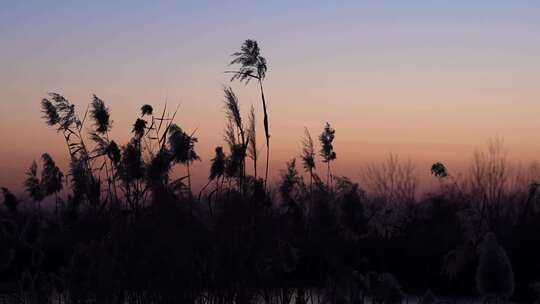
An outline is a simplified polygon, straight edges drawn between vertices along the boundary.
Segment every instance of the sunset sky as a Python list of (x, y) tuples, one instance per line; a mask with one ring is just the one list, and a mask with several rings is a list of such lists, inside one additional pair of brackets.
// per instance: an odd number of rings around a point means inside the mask
[[(484, 147), (488, 138), (501, 137), (512, 161), (527, 163), (540, 157), (540, 1), (441, 1), (1, 1), (0, 7), (0, 185), (20, 191), (26, 167), (44, 152), (49, 152), (64, 169), (68, 159), (63, 138), (41, 120), (39, 102), (51, 90), (62, 94), (84, 111), (93, 93), (103, 99), (110, 108), (114, 125), (111, 137), (125, 144), (141, 104), (150, 103), (158, 110), (166, 103), (181, 106), (176, 122), (189, 132), (195, 130), (199, 141), (197, 148), (203, 161), (194, 166), (195, 181), (199, 184), (206, 181), (209, 161), (216, 145), (223, 145), (224, 113), (222, 87), (229, 84), (228, 66), (231, 56), (246, 38), (257, 39), (269, 65), (265, 86), (269, 109), (272, 148), (271, 175), (275, 178), (288, 159), (299, 155), (304, 126), (317, 136), (327, 120), (336, 130), (336, 173), (357, 179), (362, 166), (395, 153), (416, 163), (418, 171), (429, 174), (429, 164), (442, 161), (458, 169), (468, 162), (474, 150)], [(246, 117), (250, 106), (254, 105), (258, 114), (260, 149), (264, 153), (261, 100), (255, 86), (233, 83)]]

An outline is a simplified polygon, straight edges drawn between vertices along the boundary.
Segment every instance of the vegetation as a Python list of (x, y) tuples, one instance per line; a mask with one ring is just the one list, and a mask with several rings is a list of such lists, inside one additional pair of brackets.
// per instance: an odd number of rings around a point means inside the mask
[[(232, 78), (244, 81), (257, 79), (261, 90), (267, 153), (265, 177), (260, 179), (256, 174), (257, 151), (255, 110), (251, 109), (245, 125), (238, 98), (230, 87), (224, 87), (226, 118), (224, 137), (226, 148), (218, 146), (211, 161), (207, 183), (197, 195), (192, 194), (190, 165), (199, 159), (195, 134), (180, 127), (166, 105), (160, 112), (150, 105), (143, 105), (134, 121), (131, 140), (120, 146), (108, 136), (112, 126), (110, 110), (102, 99), (93, 95), (88, 112), (79, 117), (74, 105), (60, 94), (52, 93), (40, 103), (45, 121), (65, 139), (70, 163), (68, 171), (62, 172), (49, 154), (43, 154), (41, 170), (35, 160), (29, 167), (24, 185), (30, 200), (18, 197), (5, 188), (1, 188), (4, 200), (0, 213), (0, 292), (8, 302), (24, 303), (362, 303), (369, 301), (380, 303), (399, 303), (414, 295), (423, 303), (436, 303), (437, 299), (465, 297), (533, 302), (537, 296), (540, 271), (540, 204), (537, 194), (539, 172), (534, 167), (512, 171), (497, 141), (491, 143), (486, 153), (476, 153), (468, 175), (455, 175), (440, 161), (430, 168), (440, 186), (427, 193), (419, 194), (415, 166), (392, 155), (386, 161), (363, 168), (361, 183), (331, 173), (331, 164), (336, 158), (334, 147), (335, 131), (327, 122), (319, 136), (321, 161), (326, 164), (326, 183), (319, 176), (315, 144), (307, 128), (301, 140), (300, 160), (305, 175), (298, 170), (296, 159), (291, 159), (282, 170), (279, 183), (273, 187), (267, 186), (269, 147), (268, 119), (262, 85), (267, 67), (256, 42), (248, 39), (232, 63), (241, 65)], [(185, 166), (186, 175), (176, 179), (170, 177), (175, 165)], [(40, 207), (40, 203), (54, 196), (54, 210)], [(87, 120), (91, 120), (90, 133), (85, 133)], [(253, 174), (247, 169), (250, 159), (253, 164)]]
[(266, 76), (267, 68), (267, 60), (260, 54), (260, 50), (257, 41), (249, 39), (243, 43), (239, 52), (235, 52), (232, 56), (234, 57), (230, 64), (233, 65), (240, 65), (239, 71), (232, 71), (233, 75), (230, 81), (237, 80), (243, 82), (247, 85), (254, 78), (258, 83), (260, 90), (264, 116), (263, 120), (266, 142), (266, 161), (264, 185), (265, 191), (267, 187), (269, 165), (270, 145), (269, 120), (265, 96), (263, 86), (263, 82)]
[(330, 182), (331, 176), (330, 163), (336, 159), (336, 153), (333, 147), (333, 143), (335, 136), (335, 130), (331, 127), (328, 121), (325, 126), (323, 131), (319, 137), (319, 140), (321, 145), (320, 156), (322, 157), (322, 161), (327, 164), (327, 185), (330, 189), (331, 185)]
[(487, 298), (491, 298), (497, 301), (498, 299), (506, 300), (513, 294), (514, 288), (514, 280), (512, 267), (504, 249), (498, 244), (495, 235), (492, 233), (487, 233), (480, 247), (480, 256), (476, 276), (477, 285), (480, 293)]

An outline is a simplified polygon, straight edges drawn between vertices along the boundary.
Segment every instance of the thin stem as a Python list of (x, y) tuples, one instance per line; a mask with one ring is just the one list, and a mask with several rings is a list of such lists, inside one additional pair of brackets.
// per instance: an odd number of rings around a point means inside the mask
[(58, 219), (58, 192), (56, 192), (54, 193), (55, 197), (55, 214)]
[(328, 160), (327, 165), (327, 180), (328, 190), (332, 189), (331, 188), (330, 181), (330, 174), (331, 176), (330, 169), (330, 163)]
[(269, 126), (268, 121), (268, 115), (267, 113), (265, 97), (262, 82), (259, 78), (259, 84), (261, 95), (263, 105), (264, 117), (263, 121), (265, 130), (266, 144), (267, 148), (266, 153), (266, 159), (265, 176), (265, 180), (264, 185), (265, 191), (266, 193), (267, 187), (268, 174), (269, 166), (270, 144)]
[(190, 198), (192, 194), (191, 189), (191, 180), (190, 169), (189, 160), (186, 164), (187, 169), (187, 173), (188, 183), (189, 192)]

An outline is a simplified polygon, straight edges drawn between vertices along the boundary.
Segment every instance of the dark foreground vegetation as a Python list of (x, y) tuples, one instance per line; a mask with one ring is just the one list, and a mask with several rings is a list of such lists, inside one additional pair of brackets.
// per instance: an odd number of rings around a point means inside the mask
[[(392, 156), (385, 163), (365, 167), (362, 185), (333, 174), (330, 166), (337, 156), (333, 146), (335, 131), (328, 123), (315, 141), (306, 129), (298, 161), (292, 160), (284, 166), (279, 184), (273, 187), (267, 184), (270, 137), (263, 88), (266, 64), (255, 41), (247, 40), (234, 58), (233, 80), (256, 82), (261, 92), (266, 153), (265, 172), (257, 175), (258, 150), (254, 109), (249, 112), (247, 122), (242, 117), (238, 100), (231, 87), (224, 87), (226, 117), (225, 148), (216, 147), (207, 183), (199, 193), (191, 190), (190, 164), (200, 159), (196, 152), (197, 138), (174, 123), (176, 111), (165, 108), (158, 113), (149, 105), (142, 106), (140, 115), (134, 122), (131, 141), (121, 146), (108, 137), (111, 125), (109, 108), (95, 95), (87, 112), (79, 116), (70, 102), (59, 94), (52, 94), (41, 103), (45, 121), (65, 138), (70, 164), (68, 172), (62, 172), (48, 154), (44, 154), (39, 166), (35, 161), (29, 168), (25, 185), (29, 199), (23, 201), (3, 187), (4, 204), (0, 211), (0, 293), (7, 302), (22, 303), (401, 303), (407, 295), (425, 303), (470, 298), (501, 302), (511, 300), (531, 303), (536, 300), (540, 273), (540, 210), (537, 195), (538, 184), (524, 171), (512, 171), (496, 143), (484, 154), (476, 154), (467, 176), (453, 176), (442, 163), (435, 163), (430, 170), (440, 185), (431, 192), (419, 195), (413, 166)], [(180, 165), (187, 174), (179, 179), (171, 179), (170, 171)], [(41, 208), (41, 201), (54, 200), (54, 208)]]

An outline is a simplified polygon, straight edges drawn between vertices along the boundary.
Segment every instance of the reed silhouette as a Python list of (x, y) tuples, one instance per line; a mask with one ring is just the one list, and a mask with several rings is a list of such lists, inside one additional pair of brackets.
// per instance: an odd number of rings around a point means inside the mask
[(258, 83), (260, 90), (264, 116), (263, 119), (263, 123), (265, 131), (266, 147), (266, 160), (264, 186), (266, 191), (267, 186), (269, 165), (270, 149), (269, 119), (263, 86), (263, 82), (266, 76), (267, 68), (267, 62), (265, 58), (260, 55), (260, 50), (257, 41), (249, 39), (243, 43), (239, 52), (235, 52), (232, 56), (235, 57), (230, 63), (230, 65), (240, 65), (239, 71), (233, 71), (234, 75), (232, 76), (231, 81), (236, 80), (243, 82), (247, 85), (254, 78)]
[[(331, 163), (336, 160), (335, 131), (329, 123), (323, 124), (318, 148), (307, 128), (299, 136), (301, 169), (294, 158), (285, 164), (276, 184), (270, 185), (268, 179), (270, 145), (267, 112), (263, 89), (267, 66), (255, 41), (247, 39), (231, 64), (240, 66), (232, 78), (246, 83), (255, 78), (260, 87), (266, 143), (265, 178), (259, 177), (257, 171), (256, 112), (252, 106), (244, 121), (239, 99), (230, 86), (223, 87), (225, 115), (224, 145), (216, 147), (210, 162), (207, 182), (196, 196), (192, 191), (190, 165), (199, 160), (195, 131), (183, 129), (175, 119), (178, 108), (172, 110), (165, 104), (161, 110), (145, 103), (133, 121), (130, 139), (121, 145), (110, 137), (113, 116), (105, 101), (93, 94), (86, 112), (80, 113), (68, 99), (57, 93), (51, 93), (40, 102), (45, 123), (65, 139), (69, 167), (63, 173), (49, 154), (42, 154), (40, 166), (32, 160), (24, 184), (26, 195), (18, 195), (2, 187), (3, 203), (0, 214), (0, 299), (7, 303), (381, 303), (402, 303), (413, 299), (422, 303), (467, 300), (538, 302), (540, 266), (540, 203), (537, 195), (539, 168), (512, 169), (498, 140), (490, 142), (487, 151), (474, 154), (468, 174), (458, 174), (439, 161), (424, 170), (432, 175), (438, 186), (424, 193), (419, 193), (417, 168), (410, 162), (391, 154), (386, 160), (365, 166), (358, 182), (332, 172)], [(171, 173), (176, 165), (185, 166), (186, 174), (173, 180)], [(327, 168), (320, 179), (317, 155)], [(53, 195), (55, 208), (42, 207)], [(250, 159), (253, 163), (253, 175), (246, 164)]]
[(316, 157), (313, 139), (312, 138), (307, 127), (304, 130), (304, 137), (302, 140), (302, 154), (301, 156), (304, 169), (309, 175), (310, 183), (309, 185), (310, 189), (310, 196), (313, 196), (313, 185), (314, 171), (316, 168), (316, 164), (315, 157)]
[(321, 145), (320, 156), (322, 157), (322, 161), (327, 164), (327, 185), (330, 189), (331, 185), (331, 174), (330, 163), (336, 159), (336, 153), (333, 147), (333, 143), (335, 136), (335, 130), (331, 127), (329, 123), (327, 122), (322, 133), (320, 134), (319, 139)]

